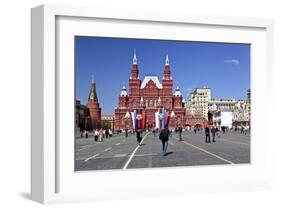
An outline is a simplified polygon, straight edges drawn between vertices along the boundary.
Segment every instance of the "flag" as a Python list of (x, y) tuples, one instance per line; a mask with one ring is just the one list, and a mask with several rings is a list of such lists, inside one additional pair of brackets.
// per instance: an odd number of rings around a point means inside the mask
[(159, 112), (157, 112), (159, 111), (155, 112), (155, 124), (156, 128), (160, 129), (158, 128), (160, 128), (159, 119)]
[(163, 114), (162, 123), (162, 127), (165, 128), (166, 128), (166, 110), (163, 110)]
[(133, 128), (135, 128), (135, 123), (134, 112), (131, 112), (131, 116), (133, 125)]
[(145, 111), (142, 111), (142, 129), (145, 129), (145, 115), (146, 117)]
[(134, 110), (134, 122), (135, 126), (134, 124), (134, 129), (137, 129), (138, 128), (138, 124), (136, 123), (138, 123), (137, 118), (137, 112), (138, 111)]
[(168, 128), (169, 124), (169, 112), (166, 112), (166, 125)]

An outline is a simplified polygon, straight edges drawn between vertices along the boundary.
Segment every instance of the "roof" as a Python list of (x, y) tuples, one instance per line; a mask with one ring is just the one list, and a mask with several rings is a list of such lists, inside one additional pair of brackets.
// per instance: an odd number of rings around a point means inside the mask
[(145, 88), (146, 84), (151, 80), (156, 84), (157, 88), (162, 89), (162, 85), (159, 80), (157, 76), (145, 76), (142, 82), (141, 87), (142, 89)]

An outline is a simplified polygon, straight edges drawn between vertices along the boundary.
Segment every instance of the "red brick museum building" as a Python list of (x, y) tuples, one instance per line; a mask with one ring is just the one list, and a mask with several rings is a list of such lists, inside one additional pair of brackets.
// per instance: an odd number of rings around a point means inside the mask
[(133, 63), (129, 80), (129, 92), (128, 94), (124, 83), (119, 97), (118, 106), (115, 110), (115, 130), (141, 128), (141, 129), (150, 128), (162, 128), (165, 120), (165, 126), (171, 128), (179, 126), (185, 126), (186, 121), (185, 120), (186, 110), (184, 106), (184, 100), (181, 94), (179, 86), (173, 93), (173, 81), (171, 77), (171, 72), (168, 55), (166, 55), (165, 65), (163, 71), (164, 75), (161, 83), (158, 77), (149, 75), (140, 80), (139, 75), (139, 71), (137, 63), (136, 53), (134, 53)]

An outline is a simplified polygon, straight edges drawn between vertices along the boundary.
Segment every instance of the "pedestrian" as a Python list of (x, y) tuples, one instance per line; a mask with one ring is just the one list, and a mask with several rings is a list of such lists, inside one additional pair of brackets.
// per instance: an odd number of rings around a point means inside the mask
[(87, 140), (88, 136), (88, 131), (85, 131), (85, 137)]
[(196, 128), (194, 128), (194, 132), (196, 135)]
[(136, 136), (138, 144), (140, 145), (142, 140), (142, 136), (141, 135), (142, 133), (140, 129), (137, 129), (136, 132)]
[(245, 125), (244, 134), (247, 135), (248, 127), (246, 126)]
[(128, 137), (128, 129), (126, 127), (125, 132), (125, 137)]
[(216, 134), (219, 139), (220, 137), (220, 131), (218, 127), (216, 127), (215, 131), (216, 129)]
[(166, 156), (167, 154), (168, 144), (169, 136), (170, 132), (168, 128), (167, 127), (163, 129), (162, 129), (159, 135), (159, 139), (161, 140), (162, 144), (162, 150), (163, 156)]
[(109, 136), (109, 132), (107, 128), (105, 131), (106, 138), (110, 137)]
[(205, 129), (205, 141), (206, 143), (210, 143), (210, 130), (208, 126), (206, 126)]
[(245, 133), (244, 132), (244, 126), (242, 126), (241, 129), (241, 134)]
[(225, 133), (225, 126), (222, 126), (222, 129), (224, 135)]
[(154, 127), (153, 132), (154, 138), (156, 135), (156, 131)]
[(102, 137), (104, 140), (105, 136), (105, 129), (102, 129)]
[(111, 129), (108, 130), (109, 134), (110, 139), (111, 138), (113, 134)]
[(212, 141), (215, 142), (216, 129), (213, 125), (211, 129), (212, 137)]
[(99, 141), (102, 142), (103, 140), (103, 131), (104, 130), (100, 129), (99, 134)]
[(180, 127), (177, 129), (179, 136), (179, 141), (182, 141), (182, 127)]
[(94, 134), (95, 141), (99, 141), (98, 140), (99, 133), (97, 129), (96, 129), (94, 133)]

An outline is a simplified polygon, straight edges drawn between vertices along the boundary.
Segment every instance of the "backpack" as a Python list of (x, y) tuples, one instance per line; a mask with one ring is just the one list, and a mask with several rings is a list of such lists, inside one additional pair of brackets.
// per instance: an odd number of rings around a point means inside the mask
[(164, 130), (162, 130), (159, 135), (159, 139), (162, 140), (164, 140), (165, 136), (164, 134)]

